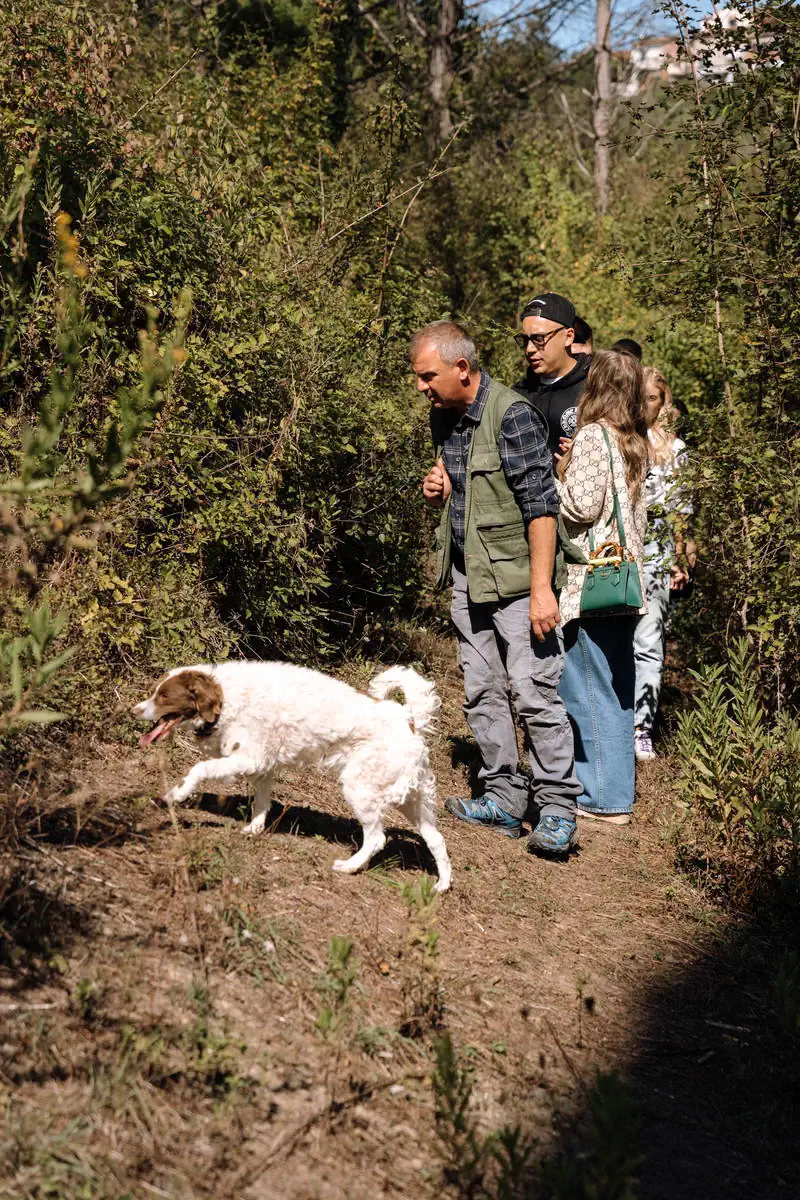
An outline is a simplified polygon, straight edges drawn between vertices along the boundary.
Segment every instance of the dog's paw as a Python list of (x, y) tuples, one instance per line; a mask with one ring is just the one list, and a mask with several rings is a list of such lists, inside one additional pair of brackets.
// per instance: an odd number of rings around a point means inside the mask
[(265, 818), (257, 818), (243, 827), (242, 832), (243, 836), (256, 836), (264, 832), (265, 824)]
[(161, 799), (161, 803), (165, 806), (171, 806), (175, 804), (180, 803), (186, 798), (180, 786), (176, 786), (168, 791)]
[(332, 869), (337, 872), (351, 874), (356, 872), (358, 868), (351, 865), (351, 859), (343, 860), (335, 860), (332, 866)]
[(440, 894), (444, 893), (448, 891), (450, 887), (450, 881), (437, 880), (436, 884), (434, 886), (434, 892)]

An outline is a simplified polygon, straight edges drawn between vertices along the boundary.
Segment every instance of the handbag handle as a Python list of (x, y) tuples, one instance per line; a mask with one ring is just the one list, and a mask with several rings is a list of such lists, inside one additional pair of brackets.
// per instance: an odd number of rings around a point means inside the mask
[[(614, 462), (610, 439), (605, 427), (601, 426), (609, 456), (613, 497), (612, 520), (616, 519), (620, 544), (623, 548), (627, 549), (627, 541), (621, 513), (621, 509), (614, 476)], [(595, 549), (593, 529), (590, 525), (588, 533), (590, 553), (594, 554)]]

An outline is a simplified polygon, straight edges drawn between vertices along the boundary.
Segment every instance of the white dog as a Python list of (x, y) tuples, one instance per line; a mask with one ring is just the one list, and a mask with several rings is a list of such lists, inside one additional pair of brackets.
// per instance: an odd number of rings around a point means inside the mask
[[(261, 834), (265, 825), (274, 771), (282, 764), (326, 768), (336, 771), (345, 797), (364, 829), (362, 848), (350, 858), (334, 862), (334, 870), (350, 873), (360, 870), (385, 844), (383, 817), (390, 804), (400, 809), (420, 834), (435, 859), (439, 877), (435, 890), (444, 891), (450, 886), (451, 866), (443, 837), (436, 827), (436, 789), (423, 736), (440, 704), (433, 685), (409, 668), (393, 667), (371, 680), (368, 696), (333, 678), (292, 664), (233, 661), (219, 665), (201, 665), (173, 670), (159, 682), (150, 698), (134, 707), (135, 716), (154, 724), (139, 740), (146, 747), (168, 736), (177, 725), (188, 723), (204, 747), (205, 759), (194, 765), (180, 784), (170, 790), (164, 799), (170, 804), (181, 802), (207, 784), (244, 778), (254, 779), (255, 789), (252, 817), (244, 833)], [(396, 688), (405, 694), (405, 706), (385, 698)]]

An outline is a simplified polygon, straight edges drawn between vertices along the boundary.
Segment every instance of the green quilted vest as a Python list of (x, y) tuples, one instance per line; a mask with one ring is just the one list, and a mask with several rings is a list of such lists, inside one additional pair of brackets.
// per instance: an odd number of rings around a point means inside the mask
[[(468, 593), (474, 603), (491, 602), (524, 594), (530, 591), (530, 561), (525, 525), (520, 508), (506, 480), (498, 447), (501, 424), (504, 414), (511, 405), (525, 400), (520, 395), (492, 379), (480, 423), (474, 430), (468, 454), (465, 505), (466, 528), (465, 559)], [(451, 544), (450, 499), (447, 499), (436, 534), (437, 552), (437, 589), (445, 588), (450, 582)], [(436, 445), (435, 450), (438, 459), (442, 446)]]

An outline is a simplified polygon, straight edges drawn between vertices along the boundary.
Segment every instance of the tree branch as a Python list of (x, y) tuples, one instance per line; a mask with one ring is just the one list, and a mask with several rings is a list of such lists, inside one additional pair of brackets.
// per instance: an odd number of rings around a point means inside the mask
[(373, 30), (378, 38), (397, 56), (398, 50), (395, 44), (392, 40), (385, 32), (377, 20), (372, 14), (370, 10), (365, 8), (363, 4), (358, 2), (358, 10), (361, 15), (367, 22)]
[(566, 117), (570, 132), (575, 159), (577, 167), (585, 177), (591, 179), (591, 173), (583, 157), (580, 147), (580, 134), (572, 111), (565, 93), (561, 90), (558, 94), (559, 102)]
[(406, 0), (398, 0), (398, 10), (403, 18), (426, 43), (431, 35), (429, 31), (416, 15), (407, 8)]
[(118, 132), (121, 132), (131, 126), (136, 118), (157, 96), (161, 94), (194, 59), (200, 52), (199, 46), (193, 52), (187, 60), (135, 111), (135, 113), (118, 127)]

